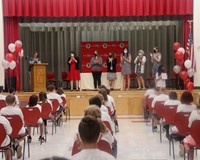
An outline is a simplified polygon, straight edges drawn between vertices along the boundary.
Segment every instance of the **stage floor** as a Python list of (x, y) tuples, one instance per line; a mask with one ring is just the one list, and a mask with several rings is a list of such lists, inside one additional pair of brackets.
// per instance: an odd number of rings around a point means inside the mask
[[(142, 90), (132, 89), (128, 91), (123, 91), (117, 90), (111, 91), (111, 97), (112, 95), (115, 100), (117, 113), (119, 115), (142, 115), (143, 113), (144, 94), (146, 90)], [(67, 97), (67, 104), (70, 108), (71, 117), (72, 116), (82, 116), (83, 114), (83, 110), (89, 105), (88, 101), (90, 97), (94, 96), (99, 92), (97, 91), (73, 91), (65, 90), (65, 93)], [(17, 93), (18, 96), (20, 101), (26, 101), (28, 100), (30, 95), (34, 94), (38, 94), (38, 92), (21, 92)], [(196, 98), (200, 92), (200, 90), (193, 90), (192, 93), (196, 100)], [(184, 90), (172, 90), (178, 92), (178, 97), (180, 100), (181, 93), (185, 91)], [(166, 91), (168, 94), (171, 90), (167, 89)]]

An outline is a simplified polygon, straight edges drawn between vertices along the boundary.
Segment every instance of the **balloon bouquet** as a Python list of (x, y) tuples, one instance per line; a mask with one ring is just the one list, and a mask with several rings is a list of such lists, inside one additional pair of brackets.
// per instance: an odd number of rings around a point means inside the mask
[(24, 55), (23, 56), (22, 42), (20, 40), (16, 40), (18, 41), (15, 41), (15, 43), (10, 43), (8, 46), (8, 48), (11, 53), (8, 53), (5, 55), (5, 59), (2, 60), (2, 65), (4, 69), (9, 69), (9, 67), (12, 71), (16, 66), (16, 62), (14, 60), (14, 54), (18, 55), (21, 59)]
[[(177, 75), (178, 73), (180, 77), (183, 81), (186, 89), (190, 91), (193, 89), (193, 82), (190, 81), (190, 78), (193, 77), (194, 73), (194, 69), (192, 67), (191, 69), (192, 65), (191, 59), (190, 61), (189, 59), (184, 61), (184, 59), (185, 49), (181, 47), (180, 48), (180, 43), (178, 42), (174, 42), (173, 47), (174, 51), (176, 51), (175, 55), (174, 56), (176, 60), (176, 64), (173, 68), (173, 70)], [(183, 63), (184, 65), (187, 70), (188, 71), (182, 71), (182, 69)]]

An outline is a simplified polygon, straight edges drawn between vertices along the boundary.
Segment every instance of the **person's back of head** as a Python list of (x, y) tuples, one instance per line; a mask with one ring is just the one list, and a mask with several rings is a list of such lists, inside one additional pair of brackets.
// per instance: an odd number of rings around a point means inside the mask
[(163, 65), (159, 65), (158, 70), (159, 71), (157, 71), (159, 76), (162, 74), (160, 73), (164, 73), (164, 66)]
[(106, 90), (108, 96), (110, 93), (110, 89), (108, 89), (105, 85), (101, 85), (100, 84), (99, 89), (103, 89), (102, 88)]
[(169, 99), (172, 100), (177, 100), (177, 96), (178, 97), (176, 92), (175, 91), (171, 91), (169, 94)]
[(95, 96), (98, 97), (100, 99), (101, 103), (102, 105), (104, 101), (104, 98), (102, 94), (99, 93)]
[(85, 116), (85, 118), (84, 116), (79, 124), (78, 129), (78, 130), (81, 140), (81, 141), (84, 145), (83, 146), (86, 144), (97, 144), (98, 139), (100, 134), (100, 125), (99, 123), (94, 117), (90, 116)]
[(28, 102), (29, 106), (29, 107), (33, 107), (37, 105), (38, 101), (38, 96), (35, 94), (34, 94), (30, 96), (29, 99), (29, 104)]
[(40, 92), (39, 95), (39, 101), (46, 102), (47, 98), (47, 96), (46, 92)]
[(55, 90), (55, 86), (53, 85), (49, 85), (47, 88), (49, 92), (54, 92)]
[(5, 100), (7, 105), (9, 106), (13, 106), (15, 102), (15, 100), (16, 100), (14, 95), (7, 95)]
[(15, 94), (15, 89), (14, 88), (10, 88), (9, 91), (10, 94)]
[(155, 95), (159, 95), (160, 93), (160, 88), (156, 87), (154, 89), (154, 93)]
[(181, 103), (184, 104), (190, 105), (193, 101), (193, 97), (191, 93), (192, 92), (186, 91), (182, 93), (181, 98)]
[(166, 94), (166, 92), (165, 88), (161, 88), (163, 87), (159, 88), (159, 93), (162, 94)]
[(101, 88), (98, 93), (102, 94), (104, 98), (104, 101), (107, 101), (108, 99), (107, 95), (107, 91), (105, 89)]
[(61, 95), (64, 94), (64, 91), (62, 87), (60, 87), (56, 90), (57, 94)]
[(94, 96), (90, 98), (89, 101), (89, 105), (97, 105), (100, 109), (102, 102), (101, 104), (101, 100), (98, 98), (100, 97)]

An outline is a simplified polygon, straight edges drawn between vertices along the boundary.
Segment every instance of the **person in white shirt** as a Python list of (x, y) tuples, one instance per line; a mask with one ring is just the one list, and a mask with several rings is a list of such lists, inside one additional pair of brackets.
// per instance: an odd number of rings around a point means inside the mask
[(3, 92), (3, 87), (1, 85), (0, 90), (0, 100), (5, 100), (6, 96), (2, 94)]
[[(6, 102), (7, 106), (1, 109), (0, 114), (1, 115), (6, 115), (4, 116), (13, 115), (18, 115), (21, 119), (24, 124), (24, 117), (22, 112), (20, 108), (18, 107), (16, 107), (16, 105), (15, 96), (13, 95), (7, 95), (6, 98)], [(21, 158), (22, 154), (22, 146), (19, 144), (21, 140), (16, 139), (15, 141), (14, 139), (14, 148), (17, 152), (17, 155), (18, 159)], [(18, 134), (22, 134), (26, 133), (26, 131), (25, 127), (22, 127), (19, 132)]]
[(181, 104), (181, 103), (178, 99), (177, 101), (177, 97), (178, 97), (176, 92), (175, 91), (171, 91), (169, 94), (169, 99), (166, 101), (165, 101), (164, 105), (167, 106), (173, 105), (177, 105), (177, 106)]
[(92, 160), (96, 159), (101, 160), (114, 160), (115, 158), (111, 155), (105, 152), (98, 149), (97, 148), (97, 144), (98, 140), (101, 135), (101, 133), (100, 135), (101, 129), (99, 121), (93, 117), (89, 116), (84, 116), (79, 124), (78, 129), (79, 135), (77, 136), (82, 147), (82, 150), (78, 153), (71, 157), (71, 160)]
[(112, 131), (113, 134), (115, 130), (114, 129), (114, 124), (111, 119), (108, 113), (109, 112), (105, 112), (107, 111), (101, 109), (102, 107), (103, 106), (105, 107), (103, 104), (102, 106), (103, 101), (103, 96), (101, 94), (97, 94), (96, 96), (90, 98), (89, 101), (89, 105), (95, 105), (99, 107), (101, 111), (101, 119), (102, 121), (106, 121), (110, 124)]
[[(5, 117), (1, 116), (0, 117), (0, 125), (1, 123), (4, 127), (6, 132), (6, 136), (2, 143), (3, 144), (0, 144), (1, 147), (5, 147), (9, 145), (11, 142), (9, 135), (12, 133), (12, 128), (9, 122)], [(4, 151), (5, 153), (5, 158), (6, 160), (10, 160), (11, 158), (11, 149), (8, 149)]]
[(160, 94), (154, 97), (154, 98), (152, 102), (152, 108), (154, 108), (156, 103), (156, 102), (161, 101), (166, 101), (170, 98), (169, 97), (166, 93), (165, 95), (165, 90), (162, 88), (160, 88), (159, 91)]
[(64, 108), (63, 107), (63, 101), (61, 97), (59, 97), (61, 96), (57, 94), (55, 88), (55, 86), (53, 85), (49, 85), (48, 88), (49, 94), (48, 92), (47, 97), (49, 100), (53, 100), (54, 99), (58, 100), (58, 102), (60, 106), (59, 106), (57, 111), (60, 113), (62, 112)]
[[(184, 146), (185, 146), (187, 151), (190, 151), (188, 152), (189, 154), (189, 159), (192, 160), (194, 159), (194, 147), (192, 147), (196, 145), (196, 144), (194, 140), (190, 134), (189, 137), (188, 135), (185, 139), (184, 137), (183, 143), (184, 141)], [(189, 118), (189, 122), (188, 127), (191, 128), (193, 122), (197, 120), (200, 120), (200, 97), (198, 97), (197, 102), (197, 109), (193, 110)]]
[(187, 91), (186, 91), (182, 93), (181, 98), (181, 103), (177, 108), (177, 112), (191, 112), (196, 109), (196, 105), (192, 104), (193, 100), (194, 100), (192, 95), (191, 92)]
[[(38, 96), (35, 94), (31, 95), (29, 98), (29, 102), (27, 106), (25, 107), (28, 107), (35, 108), (35, 107), (39, 109), (39, 110), (41, 114), (42, 109), (41, 107), (38, 103)], [(43, 138), (44, 124), (42, 118), (39, 118), (38, 122), (37, 122), (40, 127), (40, 135), (38, 141), (45, 141), (44, 136)], [(30, 144), (32, 140), (31, 133), (31, 127), (27, 127), (29, 135), (28, 136), (28, 141)]]
[(166, 85), (167, 73), (164, 72), (164, 66), (163, 65), (159, 65), (158, 70), (155, 76), (156, 87), (162, 88), (166, 88)]
[(16, 92), (14, 88), (10, 88), (9, 90), (9, 94), (11, 94), (15, 96), (16, 106), (19, 107), (19, 103), (20, 105), (19, 100), (19, 99), (17, 95), (16, 96)]

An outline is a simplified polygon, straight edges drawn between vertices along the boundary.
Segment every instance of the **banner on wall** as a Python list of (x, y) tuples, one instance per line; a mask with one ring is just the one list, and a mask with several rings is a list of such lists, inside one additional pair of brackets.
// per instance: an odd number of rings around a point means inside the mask
[(100, 53), (101, 58), (102, 56), (103, 64), (102, 70), (103, 72), (107, 72), (107, 70), (106, 61), (110, 52), (114, 52), (116, 54), (117, 62), (117, 69), (116, 67), (117, 72), (121, 72), (120, 61), (120, 55), (125, 47), (128, 48), (128, 41), (104, 41), (102, 42), (81, 42), (81, 47), (82, 65), (82, 72), (85, 73), (91, 72), (91, 67), (90, 63), (91, 59), (94, 55), (94, 53), (97, 49)]

